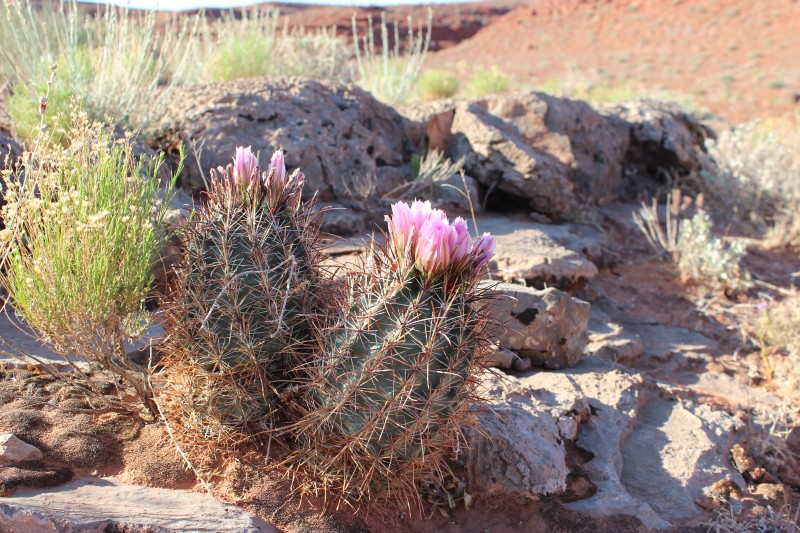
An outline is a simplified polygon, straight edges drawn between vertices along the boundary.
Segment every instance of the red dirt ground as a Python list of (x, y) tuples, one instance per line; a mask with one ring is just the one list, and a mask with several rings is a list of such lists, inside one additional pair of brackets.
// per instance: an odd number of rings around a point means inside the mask
[(732, 122), (783, 115), (799, 110), (800, 85), (800, 2), (792, 0), (539, 0), (519, 7), (488, 25), (470, 39), (433, 55), (430, 64), (439, 68), (465, 61), (472, 65), (497, 65), (522, 83), (535, 87), (549, 79), (589, 79), (610, 87), (632, 84), (647, 93), (664, 90), (685, 95)]

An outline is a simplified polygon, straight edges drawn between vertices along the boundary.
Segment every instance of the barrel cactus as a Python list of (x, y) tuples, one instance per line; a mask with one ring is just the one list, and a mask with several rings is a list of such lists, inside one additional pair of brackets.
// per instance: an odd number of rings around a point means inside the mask
[(320, 293), (318, 287), (316, 238), (318, 234), (312, 202), (300, 203), (305, 176), (297, 170), (288, 176), (281, 151), (275, 152), (267, 172), (263, 172), (250, 148), (238, 148), (232, 165), (212, 171), (205, 203), (195, 213), (185, 232), (182, 261), (176, 271), (174, 286), (163, 302), (166, 335), (159, 396), (167, 422), (180, 429), (186, 447), (201, 449), (211, 440), (216, 444), (208, 449), (224, 449), (226, 440), (237, 443), (266, 432), (282, 423), (282, 398), (314, 350), (313, 316)]
[(465, 221), (459, 217), (451, 224), (443, 212), (432, 208), (428, 202), (416, 202), (410, 205), (400, 202), (392, 207), (386, 246), (374, 245), (362, 268), (351, 276), (345, 310), (339, 323), (329, 331), (314, 370), (315, 375), (308, 395), (311, 408), (299, 426), (300, 466), (326, 489), (332, 489), (350, 500), (358, 501), (376, 496), (405, 499), (416, 494), (418, 483), (441, 480), (447, 470), (447, 460), (460, 442), (460, 428), (474, 396), (475, 377), (488, 346), (485, 296), (476, 286), (484, 274), (494, 249), (494, 239), (487, 233), (472, 242)]

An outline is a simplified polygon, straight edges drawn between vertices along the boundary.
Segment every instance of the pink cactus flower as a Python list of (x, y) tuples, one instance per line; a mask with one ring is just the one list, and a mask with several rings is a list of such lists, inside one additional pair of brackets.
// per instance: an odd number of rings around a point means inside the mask
[(430, 217), (420, 229), (416, 242), (415, 264), (418, 270), (430, 277), (434, 277), (444, 272), (450, 266), (451, 250), (451, 243), (456, 239), (455, 230), (448, 222), (437, 217)]
[(471, 254), (472, 260), (472, 266), (473, 272), (480, 272), (485, 269), (492, 257), (493, 257), (496, 246), (495, 238), (490, 233), (485, 233), (476, 239), (473, 245)]
[(274, 175), (273, 179), (277, 182), (281, 182), (285, 181), (287, 173), (286, 170), (284, 155), (282, 150), (279, 149), (274, 152), (271, 159), (269, 168), (274, 170)]
[(391, 241), (397, 253), (398, 257), (405, 257), (412, 239), (416, 233), (416, 229), (414, 224), (412, 211), (408, 204), (404, 202), (397, 202), (391, 206), (392, 211), (392, 215), (386, 217), (388, 224)]
[(250, 145), (246, 148), (242, 147), (237, 147), (234, 159), (233, 172), (233, 178), (234, 182), (240, 185), (249, 185), (257, 174), (259, 163), (257, 157), (252, 153)]
[(469, 232), (466, 221), (462, 217), (457, 217), (452, 224), (454, 240), (451, 243), (451, 260), (452, 264), (460, 266), (464, 264), (470, 253), (471, 238)]

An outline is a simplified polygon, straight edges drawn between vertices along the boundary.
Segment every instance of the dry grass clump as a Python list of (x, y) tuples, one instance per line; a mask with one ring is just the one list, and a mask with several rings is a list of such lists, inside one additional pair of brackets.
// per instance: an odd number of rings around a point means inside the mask
[(758, 122), (751, 122), (722, 133), (716, 141), (708, 139), (707, 144), (710, 161), (707, 169), (701, 172), (710, 207), (717, 217), (741, 223), (753, 237), (767, 238), (767, 243), (773, 246), (800, 247), (800, 127), (796, 124), (770, 127)]
[(725, 290), (736, 290), (744, 287), (743, 275), (739, 263), (746, 250), (744, 243), (740, 241), (726, 242), (712, 234), (713, 224), (710, 216), (702, 208), (702, 196), (698, 202), (696, 213), (690, 218), (682, 218), (682, 212), (691, 205), (691, 199), (682, 197), (680, 191), (675, 190), (667, 198), (665, 228), (661, 226), (658, 213), (658, 205), (655, 199), (651, 205), (643, 204), (639, 212), (634, 214), (635, 223), (645, 235), (650, 245), (664, 257), (675, 262), (684, 280), (692, 280)]
[[(432, 11), (429, 10), (426, 30), (419, 24), (416, 33), (410, 17), (408, 21), (409, 30), (405, 50), (401, 50), (401, 38), (398, 25), (395, 21), (391, 37), (384, 13), (381, 17), (381, 32), (380, 47), (377, 48), (373, 34), (370, 30), (362, 39), (359, 38), (355, 16), (352, 20), (355, 60), (356, 66), (353, 76), (354, 81), (382, 102), (392, 105), (403, 104), (412, 94), (428, 51), (432, 29)], [(368, 16), (368, 27), (372, 29), (372, 17)]]
[(37, 137), (36, 127), (40, 124), (35, 102), (47, 91), (47, 70), (50, 65), (58, 63), (59, 69), (50, 104), (66, 111), (71, 96), (83, 99), (83, 109), (92, 120), (109, 122), (130, 130), (147, 129), (169, 103), (169, 90), (172, 77), (177, 76), (193, 59), (184, 43), (189, 37), (189, 24), (182, 24), (177, 18), (171, 19), (164, 30), (156, 30), (156, 13), (131, 12), (123, 8), (106, 7), (96, 18), (84, 15), (75, 3), (65, 3), (56, 8), (44, 10), (34, 8), (29, 0), (0, 3), (0, 72), (13, 85), (13, 93), (9, 101), (9, 112), (18, 135), (31, 142)]
[(505, 92), (510, 87), (510, 78), (495, 65), (490, 68), (476, 68), (470, 79), (466, 90), (467, 94), (471, 97), (477, 98), (493, 94)]
[(779, 302), (759, 305), (761, 311), (759, 321), (759, 341), (761, 345), (762, 354), (768, 375), (776, 386), (789, 397), (800, 403), (800, 295), (795, 294)]

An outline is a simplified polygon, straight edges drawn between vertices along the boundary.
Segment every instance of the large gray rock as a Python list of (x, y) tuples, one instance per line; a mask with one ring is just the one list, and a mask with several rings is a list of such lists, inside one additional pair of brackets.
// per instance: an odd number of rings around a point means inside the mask
[(11, 533), (65, 533), (97, 531), (144, 531), (154, 533), (165, 533), (174, 531), (234, 533), (270, 533), (278, 531), (275, 527), (238, 507), (221, 503), (209, 495), (186, 491), (125, 485), (114, 478), (85, 478), (48, 491), (32, 490), (21, 490), (10, 497), (0, 499), (0, 531)]
[(16, 141), (9, 132), (0, 127), (0, 168), (4, 168), (7, 162), (10, 165), (14, 163), (17, 158), (22, 154), (22, 147)]
[(563, 171), (575, 187), (575, 192), (580, 199), (601, 203), (616, 199), (622, 179), (622, 167), (629, 140), (627, 125), (610, 121), (585, 102), (561, 98), (543, 93), (532, 92), (490, 97), (482, 103), (490, 113), (514, 124), (524, 142), (536, 150), (554, 156), (563, 166)]
[(578, 363), (588, 342), (587, 330), (591, 305), (551, 287), (541, 291), (523, 286), (505, 283), (495, 284), (484, 282), (483, 287), (489, 288), (492, 299), (491, 312), (493, 318), (500, 326), (499, 345), (529, 359), (534, 366), (555, 369), (571, 367)]
[(482, 216), (477, 218), (478, 232), (490, 232), (496, 239), (496, 253), (491, 266), (493, 274), (505, 281), (524, 280), (537, 287), (552, 286), (567, 290), (595, 277), (598, 271), (596, 266), (588, 259), (587, 254), (598, 254), (604, 240), (601, 234), (585, 226), (538, 224), (525, 219), (491, 216)]
[[(490, 195), (497, 195), (493, 203), (496, 208), (525, 206), (553, 218), (583, 220), (587, 213), (578, 207), (583, 203), (604, 205), (624, 197), (634, 198), (650, 181), (663, 182), (663, 174), (688, 174), (703, 162), (704, 140), (714, 134), (710, 129), (677, 105), (646, 100), (614, 105), (602, 105), (595, 109), (586, 103), (535, 92), (494, 95), (473, 103), (453, 100), (409, 107), (403, 110), (406, 116), (429, 125), (433, 123), (450, 125), (450, 138), (443, 141), (444, 133), (438, 133), (437, 144), (447, 146), (447, 154), (452, 158), (465, 157), (465, 171), (487, 186)], [(425, 128), (410, 129), (412, 138)], [(437, 120), (452, 115), (452, 121)]]
[(464, 158), (464, 168), (467, 174), (474, 177), (482, 184), (517, 198), (524, 199), (532, 210), (560, 219), (573, 206), (575, 198), (567, 170), (563, 163), (551, 154), (538, 151), (524, 141), (516, 127), (494, 115), (475, 103), (460, 102), (455, 105), (455, 114), (451, 129), (452, 138), (447, 154), (454, 160)]
[(591, 356), (583, 359), (576, 367), (558, 372), (533, 372), (506, 376), (486, 375), (480, 393), (489, 403), (475, 408), (477, 421), (466, 431), (469, 447), (465, 458), (470, 492), (476, 499), (537, 500), (548, 493), (572, 509), (594, 517), (632, 515), (649, 528), (668, 528), (704, 513), (694, 502), (704, 496), (712, 484), (727, 477), (744, 488), (744, 479), (729, 465), (729, 451), (742, 422), (698, 403), (689, 391), (665, 385), (615, 363)]
[(43, 454), (38, 448), (23, 441), (11, 433), (0, 434), (0, 466), (10, 465), (43, 459)]
[(405, 167), (413, 150), (406, 132), (406, 121), (393, 109), (379, 102), (368, 93), (354, 86), (325, 85), (311, 80), (287, 79), (273, 82), (262, 79), (248, 79), (175, 90), (172, 97), (173, 102), (161, 123), (165, 144), (181, 141), (203, 152), (198, 165), (192, 150), (188, 150), (184, 183), (190, 187), (203, 188), (201, 169), (207, 174), (209, 169), (230, 163), (237, 146), (251, 146), (253, 151), (261, 153), (262, 163), (266, 163), (274, 149), (284, 148), (288, 168), (300, 167), (306, 177), (306, 193), (311, 194), (318, 190), (322, 200), (344, 199), (353, 194), (352, 182), (381, 174), (380, 169), (387, 167)]

